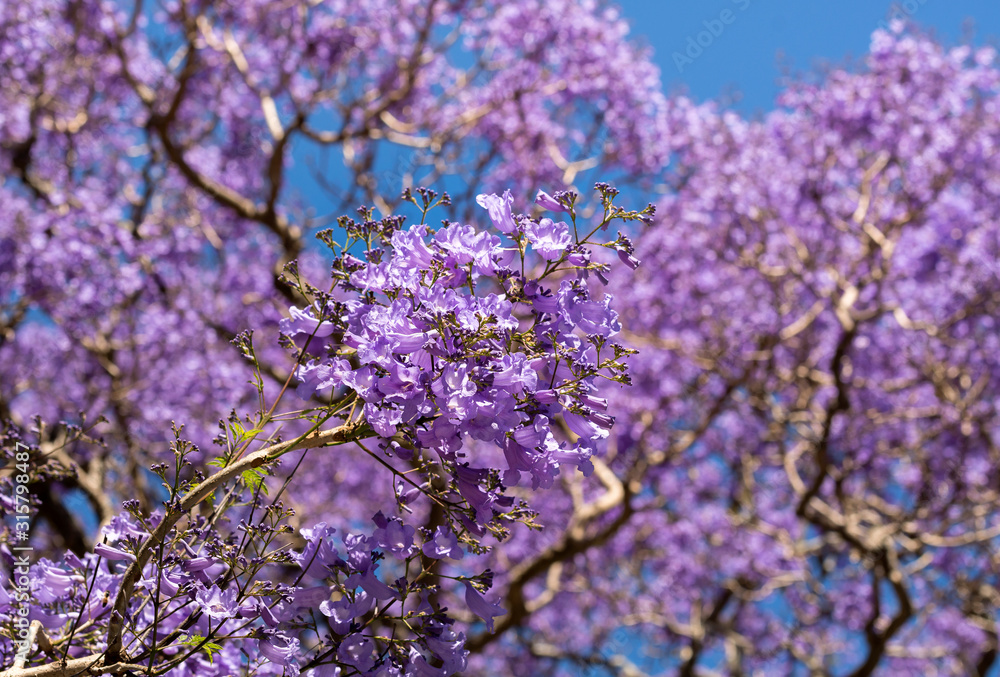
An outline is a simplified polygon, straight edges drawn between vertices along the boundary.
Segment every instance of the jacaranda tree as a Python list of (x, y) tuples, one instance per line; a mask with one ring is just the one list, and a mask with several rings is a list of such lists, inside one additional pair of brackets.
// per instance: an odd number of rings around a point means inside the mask
[(627, 344), (640, 351), (631, 361), (633, 386), (608, 397), (617, 421), (592, 478), (567, 478), (568, 491), (542, 494), (532, 504), (552, 526), (509, 566), (499, 550), (491, 561), (507, 615), (496, 622), (519, 638), (472, 634), (469, 649), (489, 644), (490, 674), (849, 675), (997, 675), (1000, 508), (1000, 179), (1000, 77), (993, 50), (945, 49), (916, 34), (877, 32), (863, 66), (785, 91), (776, 110), (759, 121), (677, 99), (669, 106), (671, 162), (653, 228), (643, 229), (635, 246), (639, 269), (611, 279)]
[(1000, 159), (999, 76), (990, 50), (947, 49), (913, 32), (876, 32), (865, 64), (786, 91), (776, 111), (759, 121), (661, 94), (657, 73), (615, 9), (595, 2), (163, 2), (156, 5), (53, 1), (0, 6), (0, 323), (0, 411), (4, 457), (0, 660), (8, 675), (886, 674), (989, 674), (996, 661), (1000, 519), (997, 433), (1000, 396)]

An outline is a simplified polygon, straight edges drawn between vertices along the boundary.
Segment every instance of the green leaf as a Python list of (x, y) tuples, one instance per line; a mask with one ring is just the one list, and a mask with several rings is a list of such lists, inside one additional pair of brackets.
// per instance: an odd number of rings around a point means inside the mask
[(254, 428), (252, 429), (243, 431), (240, 437), (241, 442), (242, 441), (253, 438), (255, 436), (263, 432), (263, 428)]
[(185, 639), (181, 640), (180, 644), (195, 647), (199, 647), (205, 651), (208, 656), (210, 663), (214, 663), (214, 658), (213, 653), (221, 652), (222, 646), (212, 642), (206, 642), (204, 637), (199, 635), (188, 635)]
[(241, 474), (241, 478), (245, 485), (254, 490), (261, 490), (266, 496), (268, 492), (266, 485), (264, 484), (265, 472), (259, 468), (251, 468), (246, 470)]

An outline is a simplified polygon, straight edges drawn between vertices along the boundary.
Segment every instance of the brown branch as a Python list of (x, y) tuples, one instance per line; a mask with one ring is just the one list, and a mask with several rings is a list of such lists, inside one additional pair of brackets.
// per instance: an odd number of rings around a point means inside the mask
[(545, 573), (552, 565), (604, 544), (614, 536), (624, 524), (628, 522), (636, 512), (630, 501), (631, 494), (626, 485), (622, 495), (622, 511), (613, 521), (592, 535), (588, 535), (583, 528), (568, 529), (559, 540), (536, 558), (512, 569), (511, 582), (508, 587), (506, 599), (510, 607), (507, 614), (500, 619), (493, 633), (483, 633), (473, 637), (466, 643), (466, 649), (475, 653), (497, 640), (508, 630), (522, 625), (530, 614), (525, 596), (525, 587), (534, 579)]
[(692, 638), (688, 647), (690, 654), (678, 673), (679, 677), (695, 677), (697, 664), (704, 648), (705, 630), (716, 624), (729, 601), (733, 598), (733, 590), (729, 588), (724, 588), (714, 602), (711, 610), (707, 616), (699, 622), (702, 631)]
[(876, 632), (875, 625), (881, 615), (880, 592), (881, 582), (877, 573), (877, 569), (873, 570), (873, 611), (865, 630), (869, 647), (864, 663), (851, 673), (849, 677), (868, 677), (874, 673), (887, 649), (888, 643), (891, 639), (913, 615), (913, 607), (902, 576), (894, 548), (890, 544), (881, 553), (880, 567), (884, 570), (899, 603), (899, 609), (882, 633)]
[(138, 673), (146, 670), (148, 666), (133, 664), (122, 662), (111, 664), (105, 664), (101, 654), (93, 654), (88, 656), (31, 668), (12, 668), (0, 674), (4, 677), (77, 677), (81, 675), (88, 675)]
[(125, 573), (113, 606), (108, 635), (107, 663), (117, 663), (122, 657), (122, 638), (125, 616), (134, 587), (155, 548), (166, 539), (168, 533), (181, 517), (207, 498), (227, 482), (248, 470), (260, 467), (275, 460), (288, 452), (344, 443), (353, 439), (363, 426), (356, 423), (314, 433), (303, 438), (270, 446), (253, 453), (214, 474), (190, 491), (180, 502), (179, 509), (167, 513), (154, 531), (145, 541), (136, 553), (136, 561), (131, 564)]

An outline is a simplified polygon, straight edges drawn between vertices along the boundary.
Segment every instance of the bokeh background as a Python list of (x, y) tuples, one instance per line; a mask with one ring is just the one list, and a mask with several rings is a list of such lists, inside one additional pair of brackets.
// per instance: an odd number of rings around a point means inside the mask
[[(665, 95), (684, 95), (698, 102), (713, 101), (752, 119), (774, 109), (777, 94), (790, 82), (817, 79), (827, 70), (844, 66), (855, 72), (868, 50), (873, 32), (899, 18), (946, 44), (1000, 45), (1000, 2), (991, 0), (700, 0), (623, 0), (611, 3), (631, 25), (631, 38), (651, 48), (654, 62), (658, 65)], [(308, 204), (319, 213), (343, 212), (345, 205), (337, 203), (317, 180), (318, 174), (328, 186), (352, 180), (339, 152), (322, 151), (301, 142), (293, 148), (290, 175)], [(391, 193), (398, 190), (400, 168), (411, 166), (410, 154), (391, 149), (387, 153), (397, 158), (382, 166), (380, 187)], [(420, 185), (421, 171), (414, 173), (414, 185)], [(453, 180), (437, 183), (448, 187)]]

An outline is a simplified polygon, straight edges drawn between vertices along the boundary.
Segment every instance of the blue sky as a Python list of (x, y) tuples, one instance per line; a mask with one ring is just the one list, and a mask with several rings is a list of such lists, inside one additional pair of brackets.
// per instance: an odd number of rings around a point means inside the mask
[[(700, 101), (720, 98), (737, 91), (743, 96), (734, 106), (746, 114), (769, 110), (780, 88), (779, 81), (791, 66), (791, 73), (811, 72), (821, 64), (839, 65), (866, 54), (871, 33), (896, 5), (899, 16), (907, 15), (925, 30), (931, 30), (946, 44), (958, 43), (971, 29), (974, 44), (997, 44), (1000, 40), (1000, 2), (994, 0), (784, 0), (617, 0), (632, 25), (632, 32), (653, 47), (667, 93), (685, 90)], [(716, 30), (700, 36), (706, 47), (690, 49), (695, 56), (689, 63), (675, 57), (674, 52), (688, 58), (689, 39), (697, 41), (702, 31)]]

